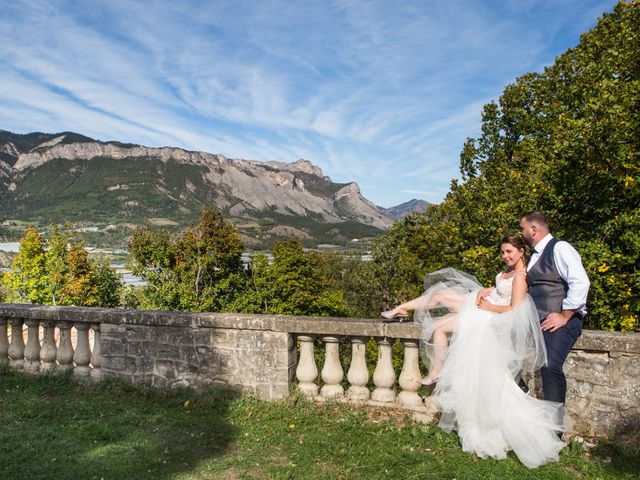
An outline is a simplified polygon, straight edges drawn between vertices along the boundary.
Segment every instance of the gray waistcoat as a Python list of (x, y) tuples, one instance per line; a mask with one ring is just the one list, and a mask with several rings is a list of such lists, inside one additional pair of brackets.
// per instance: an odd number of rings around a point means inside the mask
[(562, 279), (555, 266), (553, 255), (554, 247), (558, 240), (553, 237), (545, 248), (537, 262), (527, 273), (527, 281), (529, 288), (528, 292), (534, 302), (541, 321), (545, 319), (549, 313), (562, 311), (562, 303), (566, 296), (568, 289), (567, 283)]

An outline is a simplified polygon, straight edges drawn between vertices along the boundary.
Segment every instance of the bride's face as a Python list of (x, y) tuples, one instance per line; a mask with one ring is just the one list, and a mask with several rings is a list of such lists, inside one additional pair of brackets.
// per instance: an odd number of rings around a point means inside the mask
[(522, 259), (524, 254), (524, 249), (519, 249), (512, 245), (508, 243), (501, 244), (501, 255), (502, 259), (507, 266), (512, 268), (516, 266)]

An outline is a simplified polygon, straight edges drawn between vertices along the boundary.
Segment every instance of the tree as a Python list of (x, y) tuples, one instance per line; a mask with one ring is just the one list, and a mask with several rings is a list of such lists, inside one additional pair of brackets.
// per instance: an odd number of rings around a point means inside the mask
[(2, 281), (8, 291), (8, 300), (13, 301), (52, 305), (116, 306), (122, 284), (117, 274), (106, 261), (96, 264), (90, 260), (87, 252), (81, 243), (74, 243), (68, 247), (68, 234), (53, 226), (50, 241), (45, 241), (35, 227), (29, 227), (20, 242), (20, 250), (12, 265), (11, 270), (3, 276)]
[[(588, 305), (588, 327), (612, 330), (639, 330), (640, 304), (640, 241), (636, 233), (640, 227), (640, 6), (635, 2), (620, 2), (612, 13), (604, 15), (593, 30), (583, 35), (579, 45), (558, 57), (555, 63), (540, 73), (528, 73), (506, 87), (498, 102), (490, 102), (483, 108), (481, 136), (466, 141), (460, 157), (461, 181), (454, 181), (443, 202), (391, 229), (380, 241), (374, 251), (374, 263), (389, 266), (379, 272), (389, 276), (382, 293), (386, 301), (386, 288), (407, 298), (412, 292), (407, 282), (444, 265), (457, 267), (474, 274), (483, 282), (490, 282), (501, 266), (496, 246), (502, 235), (516, 230), (521, 212), (540, 208), (550, 217), (554, 234), (573, 243), (581, 253), (592, 284)], [(410, 270), (395, 270), (404, 262), (414, 273), (402, 279)]]
[(97, 305), (103, 307), (113, 308), (120, 305), (120, 298), (123, 287), (123, 282), (118, 274), (109, 264), (107, 260), (102, 259), (94, 264), (94, 277), (97, 290), (96, 295)]
[(171, 238), (168, 233), (163, 231), (155, 232), (147, 228), (137, 229), (132, 238), (130, 247), (132, 271), (145, 279), (148, 284), (145, 290), (141, 307), (189, 311), (219, 311), (226, 308), (244, 288), (244, 280), (242, 259), (243, 243), (239, 235), (233, 226), (224, 221), (220, 212), (214, 208), (203, 210), (198, 224), (190, 228), (175, 238)]
[(47, 249), (45, 255), (46, 260), (45, 269), (47, 273), (47, 280), (48, 288), (51, 294), (50, 303), (54, 305), (59, 304), (68, 271), (68, 262), (67, 239), (55, 226), (52, 229), (51, 237), (47, 243)]
[(9, 299), (12, 301), (42, 304), (50, 302), (52, 298), (47, 277), (47, 260), (45, 252), (45, 241), (35, 227), (29, 227), (20, 242), (19, 252), (12, 264), (11, 270), (3, 275), (3, 282), (9, 290)]
[(259, 254), (253, 257), (249, 272), (248, 289), (233, 307), (239, 310), (250, 313), (269, 313), (299, 315), (344, 316), (348, 313), (342, 291), (332, 285), (329, 278), (323, 274), (321, 267), (322, 259), (316, 252), (304, 252), (301, 242), (296, 239), (277, 240), (272, 251), (272, 262), (264, 255)]
[(61, 303), (68, 305), (96, 306), (98, 303), (98, 289), (95, 275), (86, 250), (81, 244), (73, 244), (68, 253), (68, 267), (63, 286), (61, 290)]

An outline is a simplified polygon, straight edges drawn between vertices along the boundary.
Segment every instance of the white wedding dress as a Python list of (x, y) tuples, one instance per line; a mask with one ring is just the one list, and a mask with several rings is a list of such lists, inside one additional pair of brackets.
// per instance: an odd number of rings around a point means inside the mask
[[(562, 404), (536, 399), (521, 390), (514, 379), (523, 371), (535, 371), (546, 363), (546, 352), (535, 306), (529, 296), (511, 311), (499, 314), (477, 309), (476, 294), (480, 287), (475, 278), (453, 269), (444, 269), (427, 276), (425, 283), (426, 291), (413, 317), (423, 325), (422, 353), (433, 362), (433, 345), (430, 341), (433, 331), (441, 322), (454, 322), (454, 328), (435, 390), (431, 398), (433, 402), (442, 412), (439, 426), (446, 431), (457, 430), (464, 450), (482, 457), (505, 458), (508, 451), (513, 450), (523, 464), (530, 468), (558, 459), (558, 454), (564, 445), (556, 433), (565, 430), (563, 423), (564, 411)], [(487, 298), (493, 304), (510, 305), (513, 277), (505, 279), (498, 273), (495, 288)], [(435, 300), (434, 294), (443, 288), (460, 296), (458, 306), (446, 308)]]

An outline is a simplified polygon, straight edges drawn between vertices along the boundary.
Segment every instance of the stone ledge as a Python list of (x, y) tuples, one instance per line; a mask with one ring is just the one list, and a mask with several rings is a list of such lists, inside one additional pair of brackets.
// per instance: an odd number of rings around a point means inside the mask
[(420, 338), (421, 327), (412, 323), (387, 323), (377, 319), (298, 316), (257, 314), (215, 313), (202, 313), (115, 309), (89, 307), (49, 306), (18, 304), (0, 304), (0, 318), (12, 318), (95, 323), (101, 323), (115, 325), (212, 328), (238, 330), (257, 330), (307, 334), (320, 334), (324, 335), (405, 338)]
[[(179, 327), (193, 327), (238, 330), (257, 330), (283, 332), (298, 334), (402, 338), (419, 339), (421, 334), (421, 326), (412, 322), (401, 323), (397, 322), (389, 323), (376, 319), (297, 316), (258, 314), (212, 313), (200, 313), (142, 310), (129, 310), (114, 308), (51, 306), (20, 304), (0, 304), (0, 318), (10, 319), (12, 318), (97, 323), (116, 325)], [(584, 330), (582, 335), (574, 346), (574, 350), (630, 353), (635, 354), (640, 353), (640, 333)]]
[(640, 353), (640, 333), (628, 332), (609, 332), (589, 330), (584, 330), (582, 334), (574, 346), (572, 350), (580, 350), (598, 352), (607, 352)]

